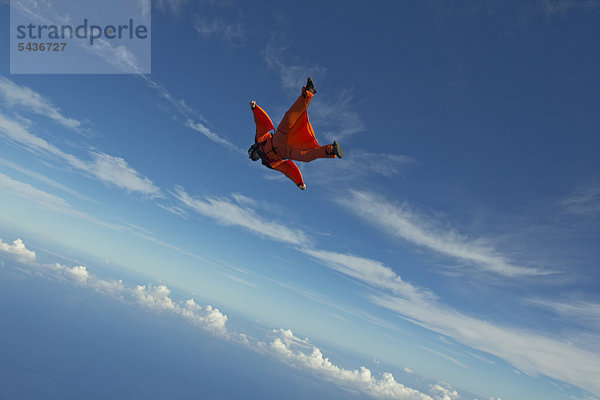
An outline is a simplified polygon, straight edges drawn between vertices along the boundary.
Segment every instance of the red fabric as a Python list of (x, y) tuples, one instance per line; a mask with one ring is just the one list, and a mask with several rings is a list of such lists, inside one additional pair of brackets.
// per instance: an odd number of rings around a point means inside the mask
[(271, 167), (281, 172), (294, 182), (297, 186), (303, 184), (303, 178), (301, 173), (298, 167), (293, 161), (289, 160), (285, 160), (273, 167)]
[(300, 149), (314, 148), (320, 146), (315, 137), (314, 131), (308, 119), (307, 108), (314, 95), (312, 92), (306, 91), (303, 87), (303, 92), (286, 113), (278, 126), (274, 139), (274, 144), (277, 148), (287, 146)]

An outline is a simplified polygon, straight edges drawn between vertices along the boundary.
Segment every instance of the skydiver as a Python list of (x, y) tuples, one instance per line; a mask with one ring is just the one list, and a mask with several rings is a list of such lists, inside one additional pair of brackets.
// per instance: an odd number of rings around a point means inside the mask
[(302, 89), (301, 94), (295, 102), (286, 113), (276, 129), (267, 113), (253, 101), (249, 102), (253, 112), (256, 129), (255, 144), (248, 149), (248, 156), (253, 161), (262, 160), (262, 164), (269, 168), (280, 171), (290, 179), (302, 190), (306, 189), (301, 173), (297, 166), (292, 160), (307, 162), (320, 158), (343, 158), (344, 154), (339, 143), (335, 141), (331, 145), (320, 146), (316, 138), (311, 124), (308, 119), (307, 108), (312, 98), (317, 92), (311, 77), (308, 77), (306, 85)]

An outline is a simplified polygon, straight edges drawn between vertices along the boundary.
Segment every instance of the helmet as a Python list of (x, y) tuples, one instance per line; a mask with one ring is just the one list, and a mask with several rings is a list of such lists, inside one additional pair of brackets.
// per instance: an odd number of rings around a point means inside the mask
[(260, 156), (258, 152), (258, 146), (256, 145), (252, 145), (248, 150), (248, 156), (252, 161), (256, 161), (260, 159)]

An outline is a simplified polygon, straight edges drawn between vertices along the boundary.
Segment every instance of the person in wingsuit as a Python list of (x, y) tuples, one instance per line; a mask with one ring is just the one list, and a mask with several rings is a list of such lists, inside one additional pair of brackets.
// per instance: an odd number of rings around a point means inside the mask
[(312, 98), (317, 92), (310, 76), (303, 88), (300, 96), (286, 113), (276, 129), (267, 113), (253, 101), (249, 102), (253, 112), (256, 129), (255, 144), (250, 147), (248, 151), (249, 158), (254, 161), (261, 160), (266, 167), (280, 171), (290, 179), (302, 190), (306, 189), (300, 170), (292, 160), (305, 162), (309, 162), (319, 158), (342, 158), (344, 153), (337, 141), (332, 144), (321, 146), (316, 139), (312, 126), (308, 119), (307, 108)]

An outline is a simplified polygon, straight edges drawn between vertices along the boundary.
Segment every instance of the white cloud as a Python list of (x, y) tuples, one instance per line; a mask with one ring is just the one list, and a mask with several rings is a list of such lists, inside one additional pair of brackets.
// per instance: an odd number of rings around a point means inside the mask
[(253, 209), (239, 205), (228, 199), (213, 197), (193, 197), (188, 194), (180, 187), (176, 187), (174, 196), (186, 206), (200, 214), (211, 218), (222, 224), (232, 226), (236, 226), (244, 228), (255, 234), (280, 242), (301, 246), (309, 244), (309, 239), (304, 232), (299, 230), (290, 228), (280, 223), (276, 222), (270, 221), (256, 214)]
[[(238, 153), (245, 154), (244, 150), (239, 148), (223, 136), (216, 133), (206, 126), (206, 119), (199, 113), (186, 103), (185, 99), (177, 99), (163, 86), (145, 75), (139, 75), (147, 84), (151, 88), (157, 92), (174, 110), (179, 117), (183, 117), (185, 121), (183, 124), (188, 128), (200, 133), (213, 142), (223, 146)], [(204, 122), (198, 122), (197, 120), (200, 120)]]
[(159, 0), (151, 2), (163, 12), (167, 11), (172, 13), (178, 15), (184, 7), (185, 7), (189, 0)]
[(346, 275), (380, 289), (385, 289), (416, 302), (428, 301), (435, 298), (431, 292), (416, 287), (411, 284), (404, 281), (390, 268), (378, 261), (358, 256), (327, 251), (311, 249), (303, 249), (302, 251), (333, 269)]
[(592, 217), (600, 214), (600, 181), (595, 180), (586, 186), (580, 188), (574, 193), (572, 195), (561, 200), (560, 203), (564, 210), (571, 214), (575, 214), (587, 217)]
[(81, 127), (81, 122), (75, 119), (64, 116), (58, 107), (54, 106), (50, 101), (37, 92), (25, 86), (22, 86), (0, 75), (0, 95), (9, 106), (17, 106), (25, 108), (35, 113), (49, 118), (66, 127), (75, 129)]
[(589, 328), (600, 329), (600, 304), (588, 301), (580, 300), (555, 300), (540, 298), (531, 298), (526, 301), (532, 304), (550, 310), (573, 323)]
[(528, 267), (517, 265), (481, 240), (470, 240), (454, 231), (443, 231), (436, 227), (436, 223), (412, 211), (406, 206), (397, 206), (378, 196), (373, 193), (351, 190), (348, 196), (338, 198), (337, 202), (360, 217), (373, 224), (394, 236), (444, 255), (462, 260), (483, 270), (510, 277), (546, 275), (552, 273), (538, 268)]
[(153, 197), (158, 197), (162, 196), (161, 190), (148, 179), (129, 166), (127, 162), (122, 158), (98, 152), (92, 152), (93, 161), (85, 161), (71, 154), (64, 152), (54, 145), (31, 133), (28, 128), (19, 122), (0, 114), (0, 133), (9, 141), (20, 145), (33, 152), (45, 155), (49, 155), (66, 161), (68, 165), (82, 172), (89, 174), (104, 183), (118, 187), (130, 193), (134, 192)]
[(171, 291), (164, 285), (155, 286), (149, 285), (148, 286), (142, 285), (138, 285), (133, 291), (134, 298), (142, 305), (149, 308), (160, 311), (173, 311), (176, 309), (176, 305), (169, 296)]
[(365, 126), (360, 116), (356, 111), (358, 109), (357, 104), (358, 101), (353, 93), (349, 89), (344, 89), (335, 96), (328, 96), (325, 94), (317, 102), (311, 103), (311, 117), (315, 124), (319, 129), (319, 133), (326, 137), (330, 141), (336, 140), (341, 140), (360, 132), (364, 130)]
[(431, 389), (432, 393), (434, 393), (439, 400), (454, 400), (459, 398), (460, 397), (457, 391), (443, 386), (438, 384), (434, 385), (432, 385)]
[[(365, 130), (365, 126), (360, 115), (357, 111), (357, 100), (351, 89), (344, 89), (335, 94), (318, 92), (318, 101), (312, 101), (310, 115), (316, 130), (317, 138), (321, 135), (330, 141), (343, 139)], [(318, 91), (320, 78), (326, 75), (326, 69), (317, 64), (294, 62), (289, 61), (288, 50), (289, 46), (277, 45), (272, 38), (266, 45), (261, 54), (268, 68), (274, 71), (278, 75), (282, 88), (290, 92), (299, 93), (308, 76), (312, 76)]]
[(234, 22), (229, 22), (219, 18), (209, 18), (205, 16), (196, 16), (194, 26), (200, 37), (204, 39), (215, 38), (229, 44), (233, 44), (233, 43), (244, 39), (247, 33), (240, 19)]
[(226, 139), (223, 138), (211, 130), (201, 123), (192, 121), (191, 119), (187, 119), (186, 126), (202, 134), (210, 140), (218, 144), (222, 145), (239, 153), (245, 153), (245, 152)]
[(5, 175), (0, 173), (0, 187), (3, 191), (30, 201), (50, 210), (75, 217), (116, 231), (123, 231), (124, 227), (102, 221), (89, 214), (79, 211), (75, 209), (61, 197), (42, 191), (29, 184), (17, 181)]
[(323, 379), (330, 381), (340, 386), (350, 389), (357, 390), (369, 396), (380, 399), (409, 400), (433, 400), (430, 396), (396, 382), (392, 374), (386, 372), (379, 379), (372, 375), (371, 371), (363, 366), (356, 370), (348, 370), (335, 365), (328, 358), (324, 357), (320, 349), (315, 346), (307, 339), (301, 339), (295, 336), (291, 330), (278, 329), (272, 332), (274, 337), (267, 346), (270, 352), (286, 363), (295, 367), (313, 372)]
[(600, 5), (599, 0), (538, 0), (539, 7), (542, 12), (548, 16), (552, 16), (556, 14), (563, 15), (572, 10), (581, 9), (590, 10)]
[(246, 336), (238, 333), (230, 333), (226, 328), (227, 316), (210, 305), (204, 307), (198, 306), (192, 298), (184, 302), (172, 300), (170, 289), (165, 285), (137, 285), (133, 287), (126, 287), (122, 280), (112, 281), (99, 278), (88, 271), (87, 267), (81, 265), (70, 268), (59, 263), (51, 264), (35, 264), (35, 253), (27, 250), (20, 239), (15, 240), (12, 246), (5, 245), (0, 238), (0, 252), (6, 252), (10, 254), (15, 254), (27, 260), (29, 265), (35, 267), (35, 271), (47, 275), (54, 276), (62, 281), (76, 284), (123, 301), (130, 301), (157, 312), (166, 312), (181, 316), (194, 325), (218, 337), (242, 344), (248, 344)]
[(93, 174), (97, 178), (106, 184), (116, 186), (130, 193), (135, 192), (144, 194), (153, 197), (162, 197), (161, 192), (159, 188), (154, 185), (152, 181), (135, 170), (122, 158), (113, 156), (103, 153), (92, 153), (93, 161), (86, 165), (86, 170)]
[(261, 54), (268, 67), (276, 72), (280, 79), (281, 84), (283, 88), (290, 91), (299, 92), (302, 87), (306, 82), (307, 76), (313, 76), (317, 85), (318, 77), (325, 75), (326, 69), (318, 65), (309, 65), (305, 64), (288, 62), (286, 54), (289, 46), (281, 46), (276, 45), (274, 40), (270, 40), (261, 52)]
[(69, 188), (62, 184), (34, 171), (30, 170), (8, 160), (0, 158), (0, 164), (12, 169), (25, 175), (35, 179), (45, 184), (58, 189), (69, 194), (78, 198), (86, 201), (98, 203), (98, 201)]
[[(374, 153), (358, 149), (350, 149), (345, 155), (343, 160), (332, 162), (326, 165), (309, 163), (303, 166), (303, 173), (309, 180), (321, 185), (343, 184), (352, 187), (356, 187), (376, 175), (388, 178), (395, 177), (402, 174), (408, 168), (417, 162), (410, 157), (405, 155), (386, 153)], [(340, 145), (345, 149), (344, 141), (340, 141)]]
[(89, 276), (89, 274), (86, 267), (84, 266), (76, 266), (72, 268), (66, 268), (64, 271), (71, 276), (72, 279), (76, 282), (81, 285), (85, 285), (87, 283)]
[(107, 39), (99, 39), (94, 42), (94, 46), (82, 46), (83, 49), (101, 58), (106, 63), (113, 66), (119, 71), (129, 74), (140, 74), (144, 73), (144, 69), (139, 64), (137, 55), (124, 45), (113, 46)]
[(6, 253), (12, 257), (14, 257), (18, 262), (25, 263), (30, 263), (35, 261), (36, 257), (36, 253), (26, 248), (26, 247), (20, 238), (13, 241), (12, 245), (6, 244), (0, 238), (0, 252)]

